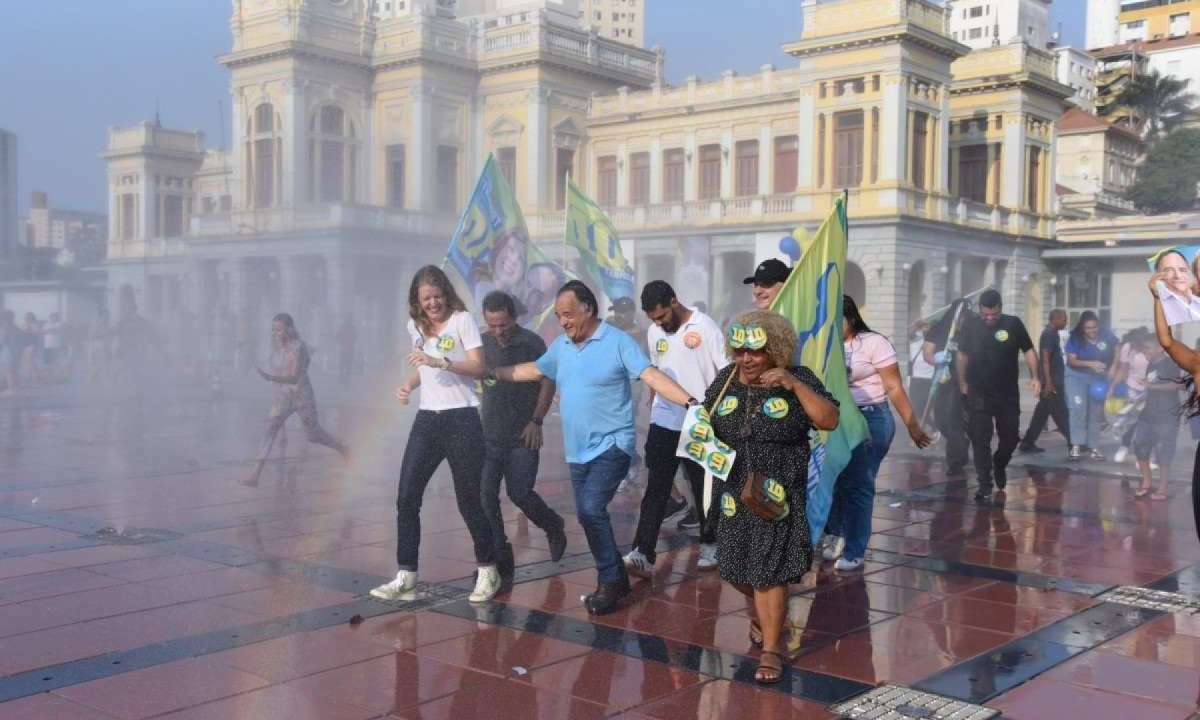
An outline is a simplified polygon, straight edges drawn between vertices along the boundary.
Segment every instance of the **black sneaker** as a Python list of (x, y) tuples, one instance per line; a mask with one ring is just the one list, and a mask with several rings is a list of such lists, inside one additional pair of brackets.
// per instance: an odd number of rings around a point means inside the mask
[(585, 597), (585, 606), (589, 614), (596, 615), (603, 615), (611, 613), (617, 609), (621, 600), (632, 592), (627, 576), (623, 575), (620, 581), (613, 583), (600, 583), (595, 592)]
[(700, 528), (700, 523), (696, 510), (692, 509), (677, 523), (677, 529), (683, 531), (694, 530)]
[(663, 517), (665, 520), (674, 516), (686, 509), (687, 509), (688, 505), (686, 501), (682, 499), (668, 498)]
[(976, 502), (982, 505), (991, 505), (991, 492), (981, 488), (973, 495)]
[(1003, 490), (1006, 488), (1007, 482), (1006, 468), (997, 467), (993, 469), (993, 479), (996, 489)]
[(1039, 454), (1045, 452), (1044, 449), (1034, 444), (1026, 444), (1022, 443), (1019, 447), (1019, 452), (1027, 454)]
[(567, 544), (567, 538), (562, 527), (546, 531), (548, 544), (552, 562), (559, 562), (564, 555)]

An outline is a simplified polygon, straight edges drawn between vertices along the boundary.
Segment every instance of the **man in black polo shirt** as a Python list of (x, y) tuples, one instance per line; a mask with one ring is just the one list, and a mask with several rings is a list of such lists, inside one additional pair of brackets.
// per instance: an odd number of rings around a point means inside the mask
[(1049, 314), (1048, 322), (1039, 339), (1039, 377), (1041, 382), (1040, 397), (1030, 424), (1020, 445), (1020, 451), (1028, 453), (1039, 453), (1045, 451), (1035, 444), (1046, 426), (1047, 420), (1052, 417), (1060, 431), (1065, 435), (1070, 447), (1069, 426), (1069, 414), (1065, 399), (1065, 368), (1059, 332), (1066, 327), (1068, 320), (1066, 310), (1056, 309)]
[[(1004, 489), (1007, 483), (1006, 468), (1019, 442), (1020, 389), (1018, 358), (1024, 355), (1031, 376), (1030, 387), (1035, 396), (1040, 394), (1037, 360), (1032, 341), (1023, 323), (1016, 317), (1002, 314), (1002, 299), (998, 291), (988, 290), (979, 296), (979, 321), (965, 326), (956, 358), (960, 391), (965, 398), (968, 415), (968, 429), (979, 487), (975, 495), (976, 501), (987, 502), (991, 497), (993, 478), (998, 489)], [(995, 454), (990, 450), (994, 426), (999, 439)]]
[[(567, 541), (562, 517), (550, 508), (534, 489), (539, 463), (543, 421), (555, 394), (555, 382), (544, 378), (539, 384), (484, 381), (481, 412), (486, 448), (481, 490), (483, 508), (490, 524), (496, 548), (497, 564), (503, 586), (511, 585), (515, 569), (514, 554), (505, 534), (503, 514), (500, 507), (500, 482), (505, 478), (509, 498), (535, 525), (546, 533), (552, 561), (561, 560)], [(516, 305), (512, 296), (495, 290), (485, 297), (482, 304), (484, 318), (488, 332), (481, 334), (486, 368), (491, 369), (535, 361), (545, 353), (546, 345), (539, 335), (518, 325)]]

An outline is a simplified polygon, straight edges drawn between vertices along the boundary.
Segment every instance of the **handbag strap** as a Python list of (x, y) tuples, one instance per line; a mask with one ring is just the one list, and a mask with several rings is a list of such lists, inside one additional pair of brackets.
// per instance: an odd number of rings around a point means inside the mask
[(710, 415), (712, 414), (725, 396), (734, 376), (737, 372), (737, 368), (733, 367), (721, 390), (710, 407), (707, 410)]

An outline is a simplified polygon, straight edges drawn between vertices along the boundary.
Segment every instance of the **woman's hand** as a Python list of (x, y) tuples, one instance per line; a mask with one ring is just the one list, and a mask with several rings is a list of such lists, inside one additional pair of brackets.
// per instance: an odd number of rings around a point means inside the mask
[(930, 445), (932, 440), (925, 432), (918, 421), (915, 419), (908, 423), (906, 427), (912, 441), (917, 447), (923, 449)]
[(796, 379), (790, 372), (782, 368), (773, 368), (763, 372), (760, 376), (760, 382), (763, 386), (772, 388), (777, 387), (791, 390)]
[(410, 403), (412, 390), (411, 386), (407, 382), (396, 389), (395, 394), (396, 399), (403, 405), (407, 405)]
[(407, 360), (410, 366), (415, 367), (427, 366), (433, 368), (443, 368), (444, 364), (443, 360), (432, 356), (420, 350), (415, 350), (407, 355)]
[(1158, 284), (1161, 282), (1165, 282), (1166, 273), (1160, 272), (1155, 272), (1150, 278), (1148, 284), (1148, 288), (1153, 298), (1160, 299), (1158, 292)]
[(272, 376), (266, 372), (256, 365), (255, 368), (256, 372), (265, 380), (269, 381), (273, 381)]

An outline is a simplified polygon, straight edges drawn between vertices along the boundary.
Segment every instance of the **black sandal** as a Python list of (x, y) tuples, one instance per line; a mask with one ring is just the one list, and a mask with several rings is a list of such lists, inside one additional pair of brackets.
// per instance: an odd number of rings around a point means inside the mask
[[(760, 661), (755, 673), (755, 681), (761, 684), (773, 684), (779, 682), (783, 675), (785, 664), (785, 656), (780, 652), (763, 650), (760, 654)], [(766, 661), (769, 656), (773, 656), (779, 660), (778, 665), (770, 664)]]

